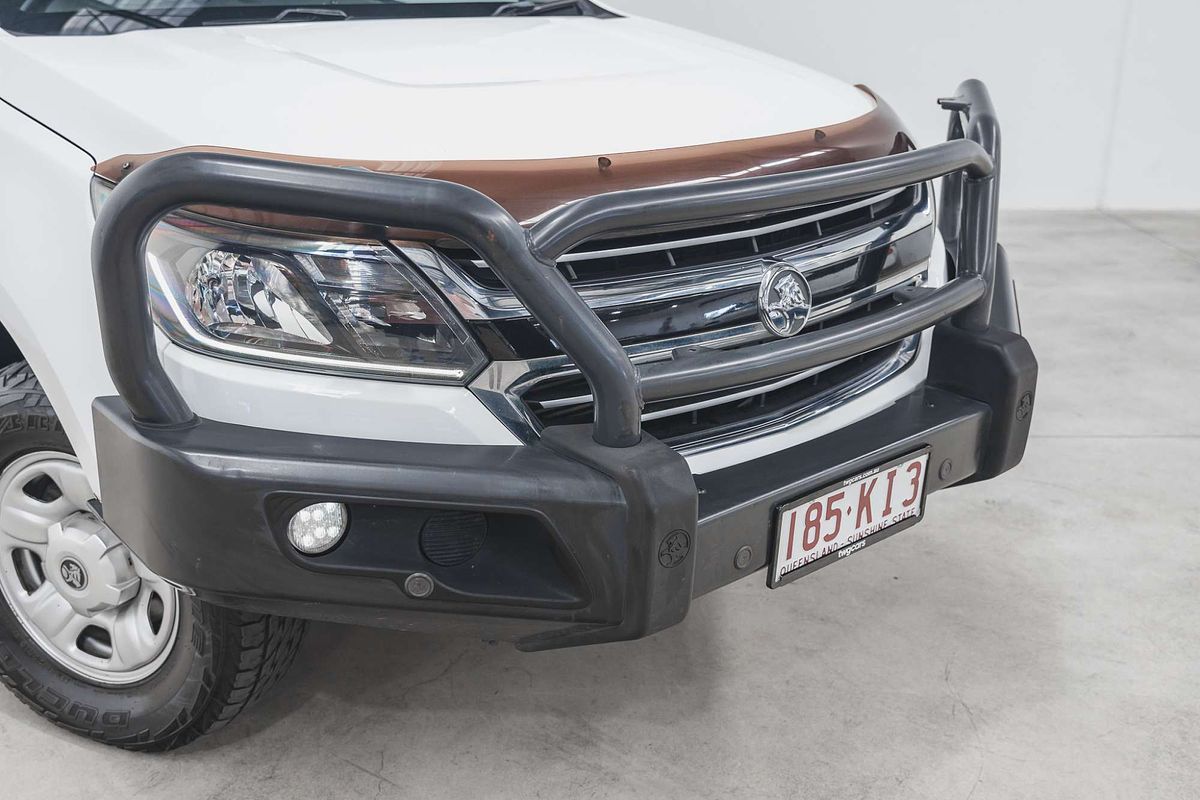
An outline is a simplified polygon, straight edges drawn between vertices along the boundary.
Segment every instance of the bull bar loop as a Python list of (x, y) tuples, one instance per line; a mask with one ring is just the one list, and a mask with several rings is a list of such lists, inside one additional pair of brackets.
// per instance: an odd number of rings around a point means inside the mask
[[(485, 260), (581, 370), (595, 397), (594, 441), (610, 448), (632, 447), (640, 441), (642, 401), (710, 391), (798, 371), (894, 342), (952, 316), (961, 328), (987, 329), (996, 268), (996, 238), (1000, 137), (995, 112), (985, 85), (972, 79), (960, 85), (956, 97), (940, 102), (952, 113), (948, 141), (897, 155), (784, 175), (740, 179), (706, 185), (669, 186), (592, 196), (551, 213), (527, 230), (491, 198), (462, 185), (436, 180), (202, 152), (170, 154), (140, 167), (116, 187), (98, 215), (92, 243), (92, 263), (106, 362), (116, 388), (138, 423), (163, 426), (189, 425), (196, 417), (169, 378), (156, 352), (153, 320), (145, 283), (145, 250), (152, 229), (165, 215), (188, 205), (220, 205), (376, 225), (434, 230), (462, 240)], [(940, 289), (918, 296), (884, 313), (792, 340), (781, 340), (731, 351), (712, 351), (636, 368), (621, 345), (553, 265), (557, 258), (586, 239), (643, 227), (710, 220), (835, 201), (923, 182), (944, 177), (941, 228), (957, 267), (957, 276)]]

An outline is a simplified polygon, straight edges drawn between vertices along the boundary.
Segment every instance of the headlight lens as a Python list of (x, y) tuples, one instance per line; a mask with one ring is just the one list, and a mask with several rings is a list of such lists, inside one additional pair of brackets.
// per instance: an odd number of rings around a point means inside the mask
[(156, 322), (178, 344), (227, 356), (322, 371), (337, 371), (433, 382), (462, 383), (471, 379), (486, 362), (483, 352), (444, 302), (397, 254), (379, 242), (356, 240), (311, 240), (181, 213), (171, 215), (154, 229), (147, 246), (148, 277)]

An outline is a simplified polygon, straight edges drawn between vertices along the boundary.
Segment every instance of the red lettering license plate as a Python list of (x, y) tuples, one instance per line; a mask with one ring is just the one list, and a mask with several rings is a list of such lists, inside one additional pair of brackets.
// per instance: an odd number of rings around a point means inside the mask
[(830, 563), (837, 561), (920, 521), (924, 513), (926, 478), (930, 452), (926, 449), (865, 471), (781, 508), (778, 513), (776, 547), (767, 583), (772, 588), (776, 588)]

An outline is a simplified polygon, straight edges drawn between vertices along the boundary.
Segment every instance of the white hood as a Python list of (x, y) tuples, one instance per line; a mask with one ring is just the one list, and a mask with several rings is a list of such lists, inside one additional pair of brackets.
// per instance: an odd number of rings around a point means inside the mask
[(869, 113), (875, 101), (857, 89), (791, 63), (662, 24), (635, 18), (510, 17), (506, 18), (320, 22), (135, 31), (108, 36), (18, 37), (0, 34), (2, 98), (67, 137), (101, 161), (119, 155), (204, 145), (329, 158), (415, 161), (548, 158), (639, 151), (759, 137), (831, 125)]

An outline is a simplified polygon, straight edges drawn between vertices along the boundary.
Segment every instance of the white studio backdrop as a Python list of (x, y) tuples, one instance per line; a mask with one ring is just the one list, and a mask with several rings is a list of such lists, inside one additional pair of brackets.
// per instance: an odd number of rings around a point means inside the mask
[(853, 83), (864, 83), (882, 95), (904, 118), (922, 144), (944, 138), (946, 120), (933, 101), (952, 92), (961, 78), (978, 77), (988, 83), (998, 108), (1004, 132), (1004, 205), (1009, 208), (1200, 209), (1200, 0), (800, 0), (613, 0), (614, 7), (688, 27), (788, 58)]

